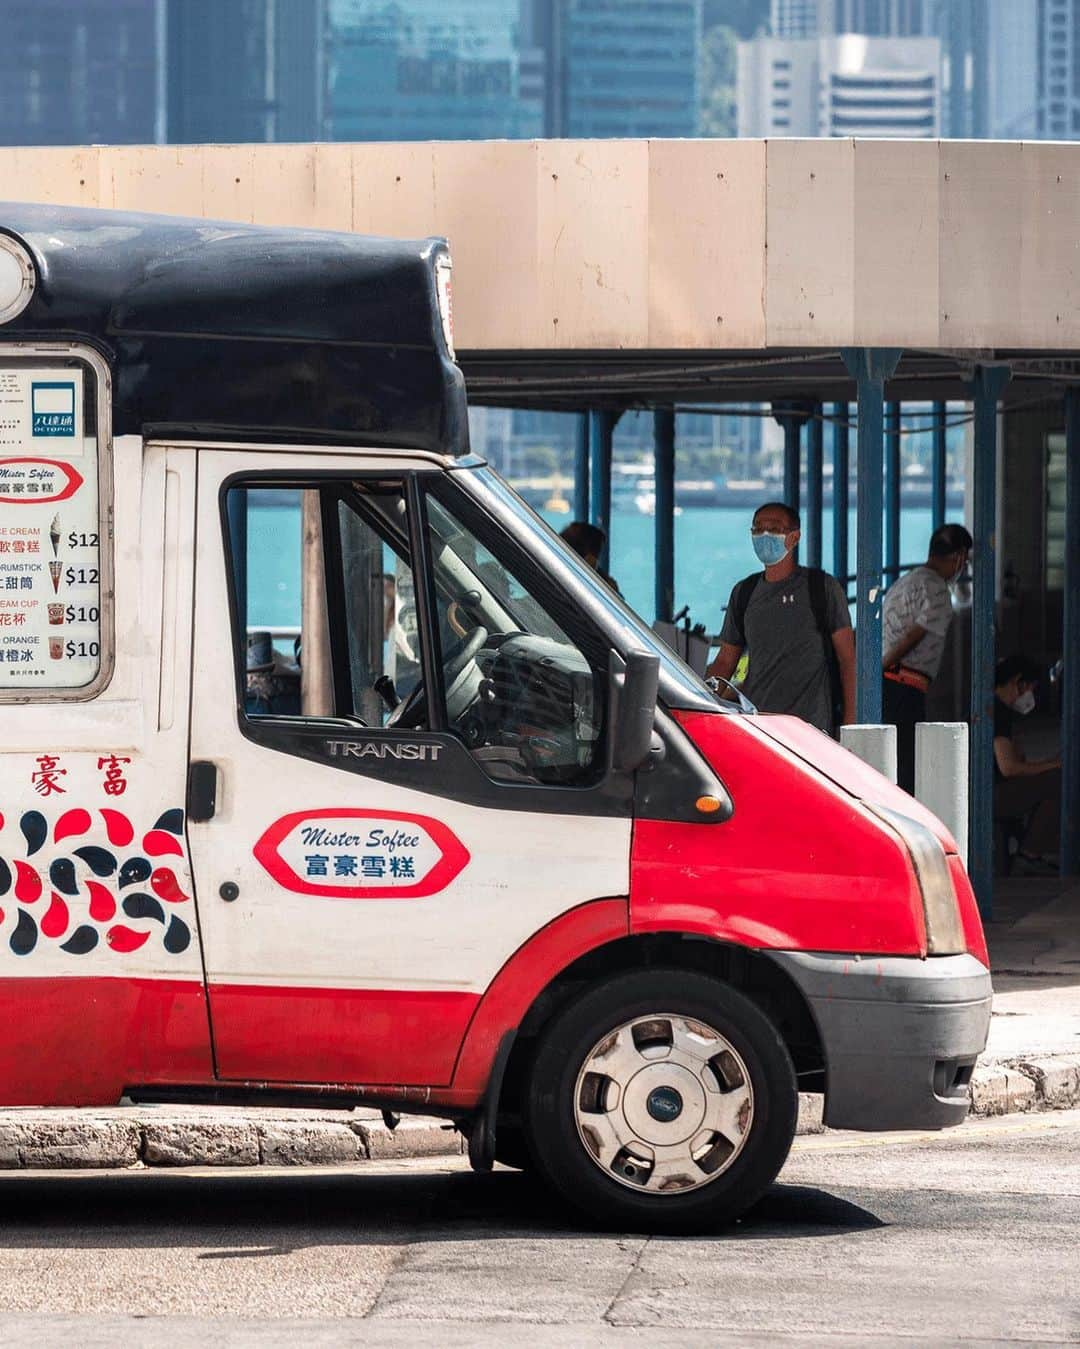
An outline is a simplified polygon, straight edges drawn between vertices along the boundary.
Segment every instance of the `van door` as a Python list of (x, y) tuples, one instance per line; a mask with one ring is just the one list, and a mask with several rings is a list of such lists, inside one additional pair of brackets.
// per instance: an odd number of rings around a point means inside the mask
[(589, 900), (627, 895), (631, 825), (630, 784), (615, 782), (607, 769), (608, 651), (524, 553), (476, 508), (452, 472), (396, 456), (209, 450), (200, 452), (189, 826), (218, 1075), (229, 1080), (446, 1085), (476, 1002), (509, 956), (555, 917)]

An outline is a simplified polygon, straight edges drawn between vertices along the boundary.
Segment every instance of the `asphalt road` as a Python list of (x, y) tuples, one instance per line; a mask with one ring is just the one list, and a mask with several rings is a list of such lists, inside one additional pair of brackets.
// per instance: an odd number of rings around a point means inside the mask
[(649, 1347), (727, 1344), (844, 1345), (971, 1341), (1080, 1342), (1080, 1110), (975, 1123), (945, 1135), (830, 1135), (799, 1140), (781, 1179), (753, 1212), (732, 1229), (704, 1240), (577, 1232), (519, 1172), (474, 1177), (455, 1161), (372, 1164), (350, 1171), (0, 1175), (0, 1345), (114, 1346), (305, 1345), (415, 1346), (640, 1344)]

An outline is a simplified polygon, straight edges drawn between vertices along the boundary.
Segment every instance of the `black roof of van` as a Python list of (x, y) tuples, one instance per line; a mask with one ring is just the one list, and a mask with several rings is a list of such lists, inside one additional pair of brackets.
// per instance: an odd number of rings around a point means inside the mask
[(0, 341), (76, 339), (96, 346), (112, 367), (114, 431), (119, 434), (329, 443), (369, 442), (461, 455), (468, 447), (464, 381), (445, 344), (438, 307), (434, 262), (447, 249), (444, 240), (402, 241), (353, 235), (49, 205), (0, 203), (0, 231), (21, 240), (34, 258), (38, 283), (28, 308), (0, 329)]

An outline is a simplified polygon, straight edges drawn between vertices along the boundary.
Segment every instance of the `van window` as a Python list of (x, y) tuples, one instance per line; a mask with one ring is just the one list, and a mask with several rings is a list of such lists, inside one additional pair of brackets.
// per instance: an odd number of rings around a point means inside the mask
[[(470, 517), (467, 503), (426, 494), (419, 521), (412, 522), (405, 483), (393, 480), (357, 479), (306, 484), (256, 481), (230, 488), (225, 502), (232, 556), (237, 652), (244, 718), (333, 718), (388, 731), (446, 730), (461, 740), (490, 779), (506, 783), (588, 785), (603, 774), (608, 649), (571, 634), (575, 622), (545, 584), (492, 528)], [(419, 577), (414, 570), (414, 539), (427, 568)]]
[(97, 376), (91, 363), (70, 356), (69, 349), (62, 355), (25, 360), (0, 358), (0, 701), (89, 697), (106, 683), (111, 663), (111, 625), (101, 597), (110, 593), (103, 572), (111, 567), (103, 505), (108, 486), (107, 444), (102, 445), (98, 425)]
[(229, 490), (225, 510), (231, 533), (234, 601), (243, 612), (237, 635), (243, 682), (243, 711), (247, 717), (284, 716), (348, 717), (365, 726), (387, 726), (395, 709), (416, 688), (420, 677), (419, 638), (403, 486), (398, 482), (325, 483), (315, 486), (253, 484)]
[(489, 520), (462, 501), (429, 493), (426, 499), (426, 529), (438, 610), (448, 718), (489, 775), (499, 780), (587, 785), (603, 773), (608, 663), (608, 649), (583, 633), (571, 636), (576, 621), (565, 600), (542, 576), (532, 574), (526, 558), (511, 556), (509, 543), (492, 528)]

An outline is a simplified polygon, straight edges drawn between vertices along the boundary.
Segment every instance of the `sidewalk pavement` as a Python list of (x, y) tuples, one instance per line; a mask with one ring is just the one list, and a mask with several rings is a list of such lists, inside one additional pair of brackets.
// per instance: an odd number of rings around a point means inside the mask
[[(337, 1165), (412, 1157), (461, 1155), (465, 1141), (445, 1120), (407, 1116), (391, 1131), (378, 1111), (214, 1110), (193, 1107), (135, 1106), (88, 1110), (0, 1109), (0, 1170)], [(995, 896), (995, 920), (986, 926), (996, 989), (989, 1044), (972, 1080), (972, 1114), (993, 1115), (1080, 1105), (1080, 885), (1051, 880), (1002, 881)], [(820, 1133), (822, 1097), (803, 1095), (800, 1104), (799, 1133)]]
[(994, 1006), (988, 1046), (972, 1081), (973, 1113), (1000, 1114), (1032, 1109), (1061, 1108), (1080, 1103), (1080, 884), (1051, 878), (1000, 881), (995, 889), (994, 918), (986, 927), (994, 984)]

